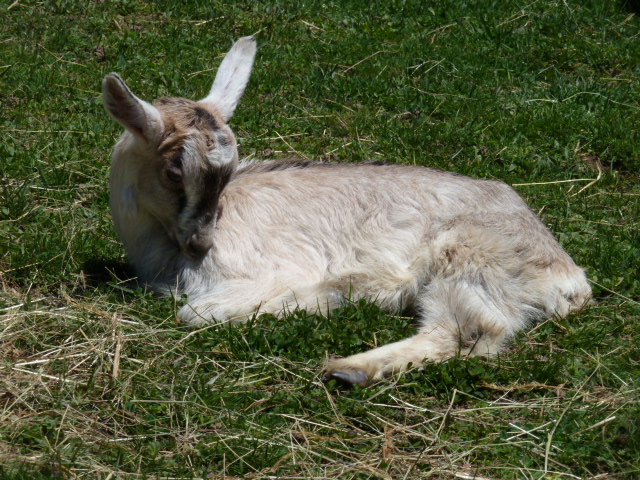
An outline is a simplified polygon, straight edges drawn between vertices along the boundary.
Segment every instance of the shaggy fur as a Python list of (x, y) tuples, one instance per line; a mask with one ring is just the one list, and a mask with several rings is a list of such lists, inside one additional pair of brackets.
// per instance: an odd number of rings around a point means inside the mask
[(243, 321), (259, 312), (279, 313), (298, 306), (312, 312), (337, 308), (346, 299), (370, 298), (391, 312), (413, 306), (418, 312), (420, 326), (416, 336), (327, 364), (325, 377), (361, 385), (429, 359), (439, 361), (458, 354), (492, 354), (529, 321), (564, 314), (585, 304), (592, 294), (584, 274), (515, 192), (504, 183), (474, 179), (424, 167), (371, 164), (326, 164), (304, 161), (238, 162), (235, 138), (227, 124), (248, 81), (255, 52), (255, 40), (249, 36), (237, 41), (223, 61), (210, 94), (200, 102), (178, 99), (162, 99), (151, 105), (137, 98), (115, 73), (105, 77), (103, 90), (107, 111), (127, 129), (114, 150), (111, 178), (111, 206), (116, 229), (141, 279), (161, 290), (188, 295), (188, 303), (178, 312), (181, 319), (193, 325)]

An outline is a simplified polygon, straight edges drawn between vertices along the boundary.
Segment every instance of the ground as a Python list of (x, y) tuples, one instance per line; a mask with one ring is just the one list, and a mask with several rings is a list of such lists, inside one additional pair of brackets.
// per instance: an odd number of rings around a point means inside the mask
[[(634, 1), (496, 0), (266, 2), (0, 1), (0, 283), (0, 479), (76, 478), (381, 479), (637, 478), (640, 474), (640, 322), (640, 237), (640, 141), (637, 127), (640, 89), (640, 23)], [(198, 99), (207, 93), (219, 61), (236, 38), (254, 33), (260, 45), (254, 73), (232, 123), (243, 157), (268, 158), (296, 157), (355, 162), (372, 160), (433, 166), (477, 177), (501, 179), (515, 187), (589, 275), (596, 302), (586, 310), (561, 320), (552, 318), (521, 334), (500, 357), (433, 364), (370, 386), (348, 390), (321, 381), (320, 370), (327, 355), (346, 355), (404, 337), (413, 331), (411, 316), (383, 313), (373, 303), (359, 302), (321, 318), (298, 310), (279, 320), (265, 316), (238, 327), (218, 326), (192, 330), (174, 320), (183, 299), (158, 299), (134, 281), (108, 215), (109, 152), (121, 130), (103, 110), (99, 86), (104, 75), (115, 70), (146, 101), (170, 94)]]

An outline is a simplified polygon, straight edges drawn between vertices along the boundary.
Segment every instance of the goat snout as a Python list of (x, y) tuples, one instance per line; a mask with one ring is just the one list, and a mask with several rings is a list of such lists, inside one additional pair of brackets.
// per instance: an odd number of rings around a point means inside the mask
[(213, 244), (209, 239), (200, 237), (199, 235), (194, 233), (187, 241), (184, 245), (183, 249), (185, 254), (189, 257), (196, 260), (202, 259), (206, 255)]

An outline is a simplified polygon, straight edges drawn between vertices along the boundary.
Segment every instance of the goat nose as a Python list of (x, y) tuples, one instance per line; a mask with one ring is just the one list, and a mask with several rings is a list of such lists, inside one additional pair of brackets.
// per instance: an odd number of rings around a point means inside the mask
[(193, 234), (190, 239), (186, 243), (184, 249), (187, 256), (193, 259), (200, 259), (204, 257), (212, 246), (211, 242), (208, 241), (201, 238), (196, 234)]

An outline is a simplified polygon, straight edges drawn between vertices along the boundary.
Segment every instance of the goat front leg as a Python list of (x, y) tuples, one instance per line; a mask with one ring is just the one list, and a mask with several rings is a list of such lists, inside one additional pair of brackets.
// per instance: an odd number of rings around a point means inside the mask
[(180, 320), (193, 326), (198, 326), (222, 322), (241, 323), (246, 321), (256, 314), (269, 313), (277, 316), (297, 308), (303, 309), (310, 313), (315, 313), (319, 311), (325, 313), (336, 308), (341, 304), (343, 297), (339, 292), (324, 285), (314, 285), (307, 287), (299, 287), (294, 290), (281, 286), (277, 287), (247, 282), (221, 285), (204, 294), (196, 296), (178, 311), (178, 316)]
[(189, 294), (188, 303), (178, 311), (178, 319), (192, 326), (201, 326), (219, 323), (232, 323), (236, 324), (246, 322), (258, 311), (266, 298), (270, 298), (274, 293), (267, 285), (249, 281), (227, 281), (218, 284), (211, 288)]
[[(237, 299), (230, 298), (224, 299), (207, 296), (191, 300), (179, 310), (177, 316), (179, 320), (195, 327), (208, 325), (216, 323), (241, 323), (245, 322), (253, 316), (259, 307), (251, 308)], [(238, 305), (245, 305), (245, 308), (239, 308)]]

